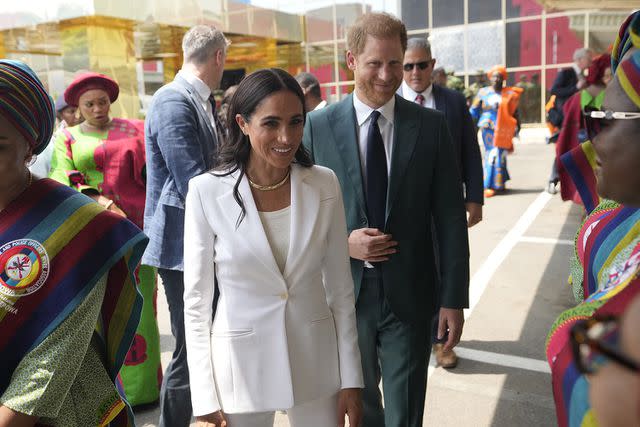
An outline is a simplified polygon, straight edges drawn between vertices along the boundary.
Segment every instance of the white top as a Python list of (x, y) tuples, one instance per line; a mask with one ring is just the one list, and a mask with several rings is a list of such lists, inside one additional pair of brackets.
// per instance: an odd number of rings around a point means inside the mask
[[(356, 114), (359, 146), (361, 167), (362, 167), (363, 183), (366, 191), (366, 165), (367, 137), (371, 121), (370, 116), (374, 109), (359, 100), (354, 91), (353, 99), (354, 107)], [(382, 114), (378, 119), (378, 124), (385, 148), (388, 176), (390, 175), (393, 146), (395, 96), (381, 107), (376, 110)]]
[[(433, 85), (431, 84), (421, 93), (424, 99), (421, 105), (428, 108), (435, 109), (435, 101), (433, 95)], [(416, 100), (418, 93), (411, 88), (404, 80), (402, 83), (402, 96), (407, 100), (417, 103)]]
[(214, 132), (216, 132), (216, 127), (213, 115), (213, 109), (209, 99), (212, 94), (211, 89), (199, 78), (192, 73), (186, 70), (182, 69), (177, 74), (186, 80), (189, 84), (193, 86), (197, 93), (200, 103), (207, 115), (211, 123)]
[(277, 211), (267, 212), (258, 211), (268, 241), (279, 269), (283, 273), (289, 250), (291, 215), (291, 206), (285, 208)]

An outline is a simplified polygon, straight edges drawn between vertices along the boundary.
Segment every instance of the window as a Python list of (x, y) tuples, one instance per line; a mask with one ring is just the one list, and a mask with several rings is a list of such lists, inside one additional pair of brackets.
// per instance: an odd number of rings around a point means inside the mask
[(464, 23), (464, 0), (432, 0), (433, 18), (433, 27), (439, 27), (455, 25), (460, 25)]
[(401, 5), (401, 13), (402, 19), (406, 26), (407, 30), (424, 29), (428, 27), (429, 18), (428, 13), (428, 0), (402, 0)]
[(584, 15), (569, 16), (552, 18), (546, 19), (546, 64), (560, 64), (573, 62), (573, 54), (575, 50), (583, 47)]
[(501, 0), (472, 0), (468, 2), (468, 18), (470, 23), (480, 22), (501, 19)]
[(506, 24), (506, 62), (508, 67), (532, 66), (541, 64), (541, 20), (535, 20), (530, 21), (512, 22)]

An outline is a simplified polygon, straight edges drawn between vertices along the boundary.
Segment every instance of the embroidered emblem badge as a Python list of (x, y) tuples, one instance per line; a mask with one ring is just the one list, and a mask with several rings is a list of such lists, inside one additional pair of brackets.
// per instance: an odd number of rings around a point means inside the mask
[(0, 247), (0, 293), (12, 297), (19, 297), (33, 293), (40, 289), (47, 279), (49, 272), (49, 258), (45, 248), (37, 241), (30, 239), (19, 239), (7, 243)]

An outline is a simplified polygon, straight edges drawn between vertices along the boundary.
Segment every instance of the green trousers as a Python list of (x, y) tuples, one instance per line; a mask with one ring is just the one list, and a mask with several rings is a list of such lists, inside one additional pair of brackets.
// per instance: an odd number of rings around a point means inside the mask
[[(384, 295), (381, 275), (374, 269), (366, 269), (356, 305), (357, 322), (365, 385), (363, 396), (364, 415), (362, 425), (368, 427), (422, 427), (427, 379), (427, 374), (431, 345), (429, 324), (417, 325), (401, 322), (392, 312)], [(381, 380), (384, 393), (384, 410), (382, 404), (382, 398), (379, 387)]]

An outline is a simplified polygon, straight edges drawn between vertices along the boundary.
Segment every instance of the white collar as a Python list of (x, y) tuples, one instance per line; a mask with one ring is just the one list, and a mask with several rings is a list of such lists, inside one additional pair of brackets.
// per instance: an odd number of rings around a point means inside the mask
[[(415, 102), (415, 100), (418, 95), (419, 94), (415, 91), (403, 80), (402, 85), (402, 89), (403, 97), (411, 102)], [(431, 95), (433, 90), (433, 84), (430, 84), (424, 91), (420, 93), (426, 101)]]
[[(366, 121), (374, 110), (374, 109), (364, 103), (359, 99), (354, 90), (353, 97), (353, 102), (358, 124), (359, 127)], [(376, 110), (380, 112), (381, 114), (388, 122), (393, 124), (394, 120), (395, 100), (395, 94), (388, 102)]]
[(573, 63), (572, 66), (575, 72), (577, 77), (580, 78), (582, 75), (582, 71), (576, 63)]
[(212, 93), (210, 88), (199, 78), (189, 71), (182, 69), (177, 73), (191, 85), (193, 86), (196, 91), (203, 101), (208, 101), (208, 100)]

